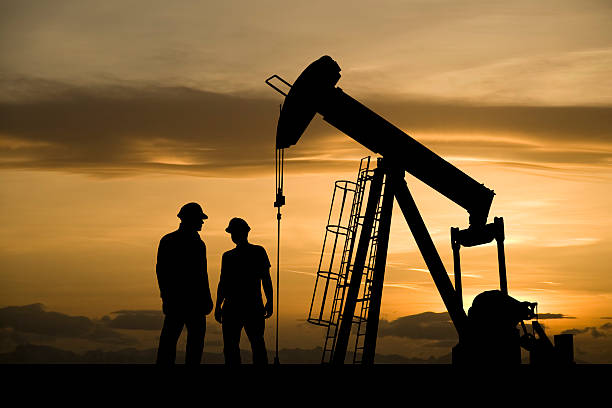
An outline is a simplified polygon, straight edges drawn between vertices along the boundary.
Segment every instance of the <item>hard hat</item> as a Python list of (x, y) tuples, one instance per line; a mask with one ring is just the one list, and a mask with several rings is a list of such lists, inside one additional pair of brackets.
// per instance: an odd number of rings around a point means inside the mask
[(191, 218), (192, 219), (207, 219), (208, 217), (203, 211), (200, 205), (194, 202), (184, 204), (176, 216), (182, 220)]
[(243, 231), (247, 232), (251, 231), (249, 226), (245, 220), (240, 218), (232, 218), (229, 223), (228, 227), (224, 230), (229, 233), (236, 231)]

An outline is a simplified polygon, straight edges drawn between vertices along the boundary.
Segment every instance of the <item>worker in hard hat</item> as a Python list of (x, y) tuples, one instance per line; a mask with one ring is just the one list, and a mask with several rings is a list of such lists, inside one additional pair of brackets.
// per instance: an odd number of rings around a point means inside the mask
[[(239, 344), (243, 327), (251, 345), (254, 364), (267, 364), (268, 360), (264, 338), (265, 320), (273, 315), (273, 290), (270, 272), (270, 263), (265, 249), (261, 246), (248, 243), (248, 235), (250, 228), (246, 221), (240, 218), (232, 218), (226, 230), (237, 247), (224, 253), (222, 258), (220, 282), (218, 286), (215, 313), (215, 319), (222, 324), (225, 364), (241, 364)], [(266, 299), (265, 305), (262, 296), (262, 286)]]
[(206, 247), (198, 232), (202, 229), (204, 220), (208, 218), (199, 204), (193, 202), (183, 205), (177, 216), (181, 221), (177, 230), (166, 235), (160, 240), (157, 256), (156, 272), (162, 301), (162, 307), (165, 317), (160, 337), (157, 358), (157, 364), (174, 364), (176, 357), (176, 345), (184, 326), (187, 328), (187, 338), (185, 364), (200, 364), (203, 350), (206, 327), (206, 317), (212, 310), (213, 306), (208, 279), (207, 268)]

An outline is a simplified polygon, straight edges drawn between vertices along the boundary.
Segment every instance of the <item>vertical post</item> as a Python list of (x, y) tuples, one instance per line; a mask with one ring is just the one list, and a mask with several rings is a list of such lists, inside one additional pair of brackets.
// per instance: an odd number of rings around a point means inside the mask
[(554, 342), (556, 362), (558, 364), (575, 364), (574, 357), (573, 334), (559, 334), (554, 336)]
[(397, 171), (386, 168), (386, 182), (384, 190), (381, 212), (378, 229), (378, 239), (374, 269), (373, 274), (373, 281), (371, 286), (369, 307), (364, 342), (364, 346), (362, 360), (362, 364), (367, 365), (374, 364), (374, 360), (375, 354), (383, 287), (386, 265), (394, 196), (393, 186)]
[(381, 159), (378, 159), (378, 166), (374, 171), (373, 178), (371, 182), (365, 214), (357, 249), (355, 256), (355, 260), (351, 276), (343, 313), (337, 338), (332, 357), (332, 364), (344, 364), (358, 295), (366, 260), (371, 237), (375, 214), (380, 198), (384, 173), (381, 164)]
[(414, 237), (418, 247), (425, 261), (431, 275), (458, 333), (460, 342), (467, 334), (467, 316), (457, 300), (457, 295), (454, 289), (439, 255), (432, 240), (405, 181), (405, 179), (400, 182), (396, 183), (395, 192), (396, 198), (406, 220)]
[(459, 228), (455, 227), (451, 227), (451, 243), (453, 254), (454, 275), (455, 279), (455, 289), (461, 307), (463, 308), (462, 287), (461, 275), (460, 254), (460, 249), (461, 245), (458, 238)]
[(502, 293), (508, 295), (508, 290), (506, 268), (505, 256), (504, 243), (505, 236), (504, 229), (503, 217), (494, 217), (495, 233), (495, 237), (497, 245), (498, 253), (499, 274), (500, 278), (500, 289)]
[[(285, 205), (285, 197), (283, 193), (284, 163), (284, 149), (275, 149), (275, 162), (276, 184), (276, 199), (274, 203), (274, 207), (277, 208), (277, 266), (276, 270), (277, 274), (276, 279), (276, 320), (275, 351), (274, 364), (280, 364), (278, 350), (279, 352), (279, 291), (280, 285), (279, 281), (280, 277), (280, 256), (281, 222), (282, 215), (281, 212), (281, 207)], [(266, 300), (270, 301), (273, 299), (268, 299)]]

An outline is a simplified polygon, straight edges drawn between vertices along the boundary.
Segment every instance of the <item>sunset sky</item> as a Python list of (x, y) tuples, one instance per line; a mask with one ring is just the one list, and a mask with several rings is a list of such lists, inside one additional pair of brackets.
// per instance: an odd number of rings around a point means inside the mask
[[(251, 242), (263, 245), (276, 265), (276, 211), (274, 207), (274, 139), (281, 97), (263, 82), (274, 73), (292, 82), (307, 65), (323, 55), (330, 55), (342, 68), (338, 86), (496, 193), (490, 216), (504, 216), (509, 292), (515, 298), (539, 303), (539, 312), (557, 316), (543, 321), (551, 335), (567, 331), (575, 333), (576, 360), (612, 363), (612, 221), (609, 215), (612, 197), (612, 3), (606, 0), (480, 1), (429, 0), (277, 1), (21, 1), (0, 1), (0, 336), (0, 353), (10, 351), (23, 339), (81, 351), (98, 348), (116, 349), (130, 343), (144, 349), (156, 347), (158, 330), (112, 329), (125, 343), (108, 341), (103, 337), (49, 333), (10, 322), (11, 306), (45, 305), (35, 313), (43, 326), (51, 311), (67, 316), (84, 316), (96, 325), (122, 315), (141, 316), (161, 308), (155, 273), (155, 256), (160, 237), (178, 227), (177, 212), (184, 202), (198, 201), (209, 216), (200, 234), (208, 247), (209, 284), (216, 290), (222, 253), (234, 246), (224, 229), (231, 217), (240, 216), (252, 225)], [(355, 178), (360, 159), (371, 153), (317, 117), (296, 146), (287, 150), (281, 250), (280, 347), (310, 349), (324, 344), (322, 329), (306, 324), (334, 180)], [(450, 353), (453, 337), (436, 337), (399, 323), (424, 319), (422, 328), (440, 323), (421, 313), (446, 311), (400, 211), (397, 207), (392, 225), (378, 353), (424, 358)], [(467, 212), (408, 175), (407, 181), (448, 271), (452, 270), (449, 227), (467, 227)], [(498, 287), (495, 245), (462, 250), (466, 307), (478, 293)], [(209, 316), (206, 350), (220, 351), (219, 325)], [(274, 322), (269, 320), (265, 339), (273, 347)]]

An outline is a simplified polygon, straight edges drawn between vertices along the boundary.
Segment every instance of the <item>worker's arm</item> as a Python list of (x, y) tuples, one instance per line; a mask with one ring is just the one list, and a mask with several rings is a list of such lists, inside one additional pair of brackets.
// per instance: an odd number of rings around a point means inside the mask
[(273, 312), (273, 287), (270, 272), (270, 264), (267, 255), (264, 250), (265, 257), (266, 261), (264, 268), (262, 279), (262, 284), (264, 292), (266, 299), (266, 303), (264, 308), (265, 312), (264, 316), (266, 319), (272, 316)]
[(206, 302), (205, 314), (208, 315), (212, 311), (213, 307), (213, 303), (210, 288), (208, 277), (207, 268), (206, 245), (202, 242), (203, 254), (203, 269), (202, 282), (204, 294), (207, 297)]
[(217, 290), (217, 296), (215, 309), (214, 314), (215, 320), (220, 323), (222, 323), (222, 305), (225, 299), (224, 290), (225, 273), (224, 268), (225, 253), (222, 258), (221, 267), (221, 271), (220, 278)]
[(158, 284), (160, 291), (160, 296), (163, 302), (168, 297), (169, 285), (168, 280), (167, 253), (166, 255), (167, 249), (166, 250), (167, 244), (165, 239), (162, 239), (158, 247), (156, 267), (156, 272)]

